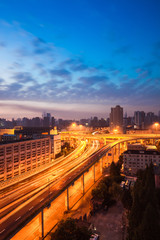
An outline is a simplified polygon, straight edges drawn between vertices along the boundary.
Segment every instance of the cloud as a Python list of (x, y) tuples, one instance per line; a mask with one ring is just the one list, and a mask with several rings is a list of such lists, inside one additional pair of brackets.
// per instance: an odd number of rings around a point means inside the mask
[(35, 47), (39, 47), (44, 44), (46, 44), (46, 43), (43, 39), (36, 37), (35, 37), (32, 42), (33, 46)]
[(71, 74), (72, 73), (67, 70), (65, 69), (59, 69), (57, 70), (52, 70), (50, 71), (51, 75), (55, 77), (56, 76), (66, 78), (68, 78)]
[(85, 85), (93, 85), (101, 83), (99, 82), (104, 82), (109, 80), (110, 79), (106, 76), (92, 76), (88, 77), (79, 77), (81, 78), (77, 79)]
[(125, 54), (130, 52), (131, 48), (131, 46), (127, 45), (123, 46), (122, 46), (114, 50), (114, 53), (117, 54)]
[(42, 39), (37, 37), (35, 37), (32, 42), (33, 49), (33, 53), (36, 54), (44, 54), (52, 51), (53, 50), (49, 44)]
[(141, 73), (140, 71), (138, 77), (139, 80), (143, 80), (149, 77), (150, 76), (150, 72), (148, 70), (142, 71), (141, 69)]
[(60, 63), (60, 67), (65, 67), (69, 68), (72, 72), (76, 72), (80, 71), (78, 72), (86, 71), (92, 73), (90, 72), (95, 72), (100, 70), (104, 68), (105, 67), (101, 65), (95, 66), (90, 66), (84, 63), (84, 61), (80, 58), (70, 58)]
[(4, 79), (2, 78), (0, 78), (0, 83), (3, 83), (4, 81)]
[(12, 79), (18, 80), (18, 82), (25, 83), (31, 82), (35, 82), (35, 81), (29, 72), (16, 72), (18, 73), (14, 73), (14, 76), (13, 74)]
[(70, 70), (75, 71), (83, 71), (88, 69), (89, 67), (88, 65), (84, 64), (83, 60), (78, 58), (77, 59), (75, 58), (70, 58), (64, 61), (59, 65), (62, 67), (68, 67)]
[(0, 48), (3, 48), (7, 46), (5, 42), (0, 42)]
[(74, 71), (81, 71), (89, 69), (88, 68), (88, 66), (84, 64), (81, 63), (81, 64), (74, 65), (71, 69)]

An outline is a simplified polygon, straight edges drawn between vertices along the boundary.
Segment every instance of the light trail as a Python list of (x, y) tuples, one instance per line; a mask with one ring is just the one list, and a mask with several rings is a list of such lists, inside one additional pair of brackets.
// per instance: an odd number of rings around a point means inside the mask
[[(44, 185), (40, 187), (35, 190), (34, 190), (28, 194), (24, 194), (26, 195), (21, 197), (20, 196), (18, 193), (19, 201), (15, 201), (18, 199), (14, 198), (16, 199), (11, 203), (1, 209), (1, 217), (3, 217), (8, 213), (12, 213), (10, 212), (22, 203), (33, 196), (36, 196), (36, 192), (37, 193), (44, 189), (48, 186), (48, 183), (45, 183)], [(74, 166), (76, 164), (81, 164), (78, 162), (81, 162), (83, 160), (84, 156), (83, 156), (84, 154), (82, 154), (82, 156), (78, 158), (77, 158), (76, 162), (77, 163), (73, 162), (73, 159), (69, 160), (70, 161), (66, 164), (67, 163), (62, 163), (61, 167), (62, 166), (69, 167), (67, 170), (66, 172), (69, 173), (69, 168), (72, 170), (75, 169)], [(94, 151), (98, 149), (96, 148), (98, 147), (94, 148), (94, 144), (93, 142), (92, 148), (90, 148), (85, 151), (85, 156), (90, 154)], [(59, 178), (59, 177), (64, 176), (65, 176), (63, 172), (61, 175), (60, 173), (58, 177), (54, 177), (50, 183), (49, 184), (49, 185)], [(46, 178), (51, 177), (49, 171), (49, 174), (42, 177), (41, 179), (42, 181), (42, 179), (46, 181)], [(24, 185), (23, 188), (22, 192), (24, 193)], [(57, 168), (59, 169), (60, 168), (60, 164)], [(84, 146), (83, 146), (79, 149), (81, 150)], [(30, 187), (29, 183), (28, 186)], [(95, 145), (98, 146), (98, 145), (99, 144)], [(52, 174), (53, 176), (53, 171)], [(40, 180), (39, 178), (38, 180)], [(32, 184), (33, 186), (33, 183)], [(6, 201), (5, 202), (6, 204)], [(5, 210), (5, 213), (4, 212)]]

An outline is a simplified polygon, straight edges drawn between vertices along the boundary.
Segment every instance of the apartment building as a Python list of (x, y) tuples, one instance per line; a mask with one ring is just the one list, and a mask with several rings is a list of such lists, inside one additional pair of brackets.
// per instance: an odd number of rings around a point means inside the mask
[(36, 139), (32, 140), (18, 141), (11, 143), (1, 143), (0, 146), (0, 182), (14, 177), (20, 175), (25, 172), (29, 171), (33, 169), (51, 161), (51, 142), (50, 137), (46, 137), (44, 138)]
[(123, 108), (118, 105), (115, 107), (111, 108), (110, 119), (110, 131), (113, 132), (115, 131), (113, 130), (117, 130), (118, 131), (114, 133), (123, 133)]
[(58, 133), (57, 135), (50, 135), (51, 143), (51, 153), (53, 157), (53, 159), (56, 155), (57, 154), (60, 152), (61, 152), (61, 137)]
[(129, 150), (129, 149), (123, 153), (124, 165), (124, 170), (126, 173), (135, 174), (140, 169), (145, 169), (147, 164), (149, 166), (151, 162), (156, 166), (159, 166), (160, 164), (160, 152), (159, 152), (154, 149), (146, 149), (148, 148), (143, 149), (143, 146), (141, 150), (135, 149), (133, 148)]

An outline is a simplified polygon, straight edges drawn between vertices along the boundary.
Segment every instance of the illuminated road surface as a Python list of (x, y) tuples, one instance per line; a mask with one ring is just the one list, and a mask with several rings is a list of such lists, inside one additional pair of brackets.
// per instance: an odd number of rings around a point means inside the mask
[[(100, 158), (115, 145), (122, 141), (121, 140), (111, 143), (101, 149), (91, 157), (86, 160), (84, 159), (89, 156), (88, 152), (84, 158), (80, 157), (81, 158), (74, 159), (74, 161), (70, 161), (70, 164), (68, 163), (62, 166), (56, 170), (59, 174), (57, 179), (56, 177), (57, 173), (52, 171), (49, 176), (47, 175), (39, 181), (43, 184), (41, 186), (45, 185), (45, 188), (38, 193), (33, 196), (18, 207), (9, 214), (8, 214), (1, 220), (0, 233), (2, 237), (7, 235), (7, 228), (11, 231), (13, 230), (26, 219), (33, 213), (39, 209), (45, 204), (48, 199), (50, 194), (50, 199), (51, 199), (63, 190), (65, 186), (71, 182), (75, 177), (87, 167), (91, 165), (96, 159)], [(71, 203), (80, 197), (76, 197), (76, 192), (80, 195), (80, 191), (76, 190), (70, 192), (72, 197), (71, 199)], [(53, 203), (54, 203), (66, 193), (63, 193), (54, 201), (48, 211), (51, 211)], [(45, 230), (47, 233), (47, 227), (50, 229), (49, 225), (54, 225), (53, 222), (49, 224), (46, 224)], [(63, 206), (60, 211), (62, 213), (65, 208), (65, 204), (63, 202)], [(32, 184), (38, 184), (34, 183), (32, 179), (29, 187), (31, 188)], [(50, 186), (47, 187), (46, 181), (50, 181)], [(87, 187), (88, 187), (91, 182), (91, 175)], [(132, 140), (133, 136), (132, 137), (128, 137), (128, 139)], [(26, 238), (15, 238), (18, 239), (28, 239)], [(98, 174), (98, 169), (96, 169), (96, 174)], [(50, 218), (51, 214), (48, 214), (48, 218)], [(54, 214), (51, 215), (55, 220), (55, 216), (53, 217)], [(62, 218), (57, 215), (58, 219)], [(122, 136), (123, 141), (124, 141), (124, 137)], [(22, 229), (19, 233), (24, 230)], [(37, 236), (37, 234), (33, 233)], [(47, 219), (47, 217), (44, 218)], [(37, 232), (37, 226), (36, 229)], [(34, 223), (34, 218), (33, 221)], [(4, 239), (6, 238), (1, 238)], [(30, 238), (33, 239), (35, 238)]]
[[(38, 179), (34, 180), (34, 182), (33, 183), (32, 179), (30, 184), (26, 183), (26, 186), (20, 187), (19, 191), (17, 191), (17, 189), (11, 191), (11, 196), (16, 195), (15, 200), (14, 202), (14, 198), (9, 197), (5, 192), (3, 198), (1, 199), (2, 207), (3, 207), (1, 213), (5, 216), (1, 219), (0, 233), (4, 235), (5, 231), (7, 232), (8, 226), (9, 224), (9, 227), (10, 231), (13, 227), (12, 221), (13, 223), (14, 221), (14, 225), (18, 224), (22, 219), (26, 217), (39, 208), (44, 205), (45, 202), (48, 197), (48, 189), (50, 189), (50, 194), (53, 194), (52, 190), (58, 189), (59, 190), (64, 184), (68, 178), (64, 179), (68, 174), (74, 170), (83, 163), (84, 159), (95, 151), (99, 148), (99, 144), (96, 142), (94, 142), (91, 147), (86, 150), (81, 156), (74, 159), (71, 157), (67, 158), (67, 160), (61, 161), (53, 171), (49, 173), (45, 174), (45, 176), (38, 177)], [(10, 205), (6, 206), (4, 206), (6, 202), (6, 197), (9, 202), (13, 201)], [(28, 194), (28, 198), (30, 194), (34, 195), (33, 196), (24, 202), (24, 198), (27, 198), (27, 195)], [(42, 188), (45, 188), (35, 195), (34, 191), (38, 191)], [(15, 208), (16, 209), (12, 211), (11, 210), (9, 214), (7, 210), (11, 208)], [(32, 193), (26, 193), (27, 190), (28, 192), (28, 187)], [(19, 197), (20, 192), (22, 192), (23, 197)], [(18, 208), (17, 205), (21, 205)], [(39, 183), (41, 183), (40, 186), (39, 188)], [(27, 213), (26, 210), (26, 206), (27, 208)], [(36, 190), (34, 190), (35, 188), (36, 186)], [(69, 179), (71, 178), (70, 176)], [(36, 210), (35, 208), (36, 205)]]

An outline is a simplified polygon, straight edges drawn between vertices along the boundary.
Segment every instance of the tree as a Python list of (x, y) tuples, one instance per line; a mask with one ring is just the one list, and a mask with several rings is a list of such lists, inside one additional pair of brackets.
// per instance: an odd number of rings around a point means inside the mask
[(119, 159), (117, 163), (117, 165), (119, 172), (119, 174), (122, 167), (123, 161), (123, 157), (122, 153), (119, 157)]
[(98, 199), (96, 200), (100, 199), (98, 200), (103, 199), (104, 199), (106, 194), (108, 191), (107, 185), (103, 182), (103, 179), (98, 185), (97, 187), (92, 190), (92, 194), (93, 198)]
[(52, 239), (57, 240), (75, 240), (76, 238), (76, 225), (74, 219), (68, 218), (65, 222), (65, 220), (60, 221), (58, 225), (58, 227), (52, 236)]
[(78, 225), (75, 220), (76, 219), (68, 218), (65, 220), (63, 220), (58, 223), (58, 226), (55, 232), (52, 234), (51, 239), (54, 240), (89, 240), (92, 233), (88, 228), (84, 227), (85, 226), (79, 227)]
[(158, 204), (156, 191), (155, 186), (154, 176), (153, 165), (151, 164), (148, 168), (148, 165), (144, 171), (140, 170), (137, 174), (137, 180), (133, 189), (133, 202), (129, 216), (129, 217), (128, 240), (152, 240), (152, 239), (156, 240), (160, 239), (160, 230), (159, 232), (160, 227), (159, 225), (160, 219), (159, 208)]
[(157, 141), (156, 146), (158, 151), (160, 152), (160, 141)]
[(120, 185), (115, 182), (113, 182), (113, 183), (109, 188), (109, 193), (116, 199), (118, 199), (120, 197), (122, 189), (121, 191), (121, 189)]
[(131, 210), (133, 199), (132, 201), (132, 197), (129, 189), (125, 189), (122, 194), (121, 199), (122, 203), (125, 209), (126, 208), (127, 210)]
[(115, 177), (120, 175), (119, 170), (120, 169), (116, 166), (115, 162), (112, 162), (110, 166), (110, 175), (111, 177)]
[(159, 240), (160, 238), (160, 227), (159, 222), (158, 213), (151, 203), (148, 203), (148, 204), (145, 210), (141, 224), (138, 228), (137, 234), (141, 240), (150, 240), (154, 239), (155, 240)]

